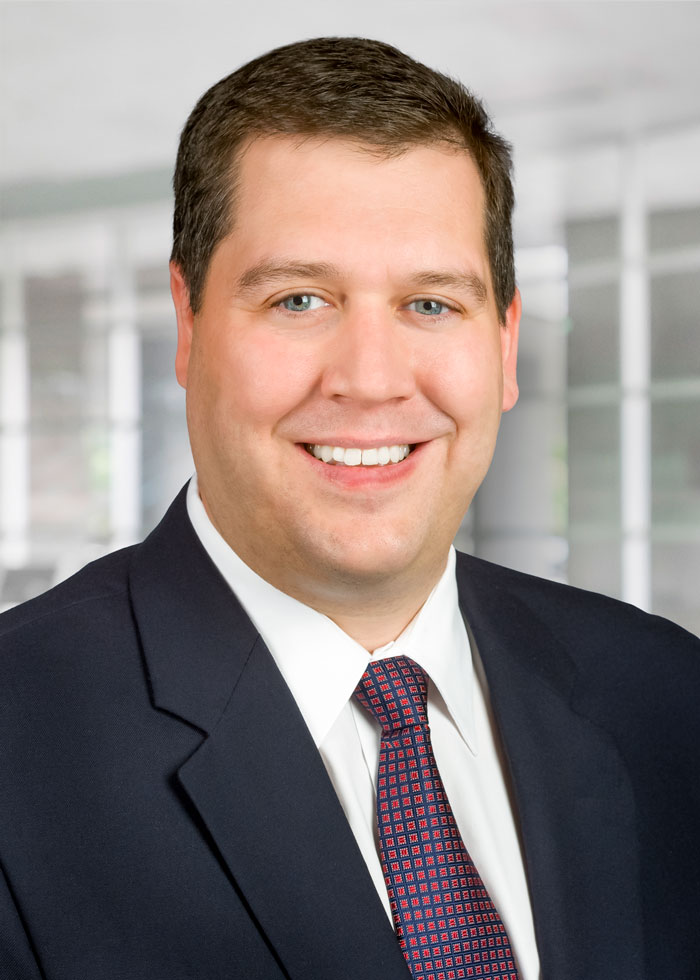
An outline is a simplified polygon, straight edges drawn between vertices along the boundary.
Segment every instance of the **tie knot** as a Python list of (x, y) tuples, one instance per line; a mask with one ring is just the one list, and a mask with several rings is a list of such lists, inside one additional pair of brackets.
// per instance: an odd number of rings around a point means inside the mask
[(355, 696), (365, 709), (369, 711), (381, 724), (385, 734), (419, 724), (427, 724), (427, 682), (425, 674), (417, 664), (407, 657), (394, 658), (370, 662), (355, 690)]

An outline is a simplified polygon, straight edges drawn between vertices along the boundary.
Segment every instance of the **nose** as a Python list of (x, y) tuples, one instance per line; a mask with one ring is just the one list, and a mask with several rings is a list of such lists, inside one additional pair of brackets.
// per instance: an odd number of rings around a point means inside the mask
[(345, 398), (360, 403), (377, 403), (411, 398), (416, 393), (415, 360), (412, 356), (408, 339), (404, 334), (405, 328), (394, 320), (390, 312), (364, 308), (353, 311), (346, 311), (336, 328), (329, 346), (327, 360), (322, 380), (322, 393), (327, 398)]

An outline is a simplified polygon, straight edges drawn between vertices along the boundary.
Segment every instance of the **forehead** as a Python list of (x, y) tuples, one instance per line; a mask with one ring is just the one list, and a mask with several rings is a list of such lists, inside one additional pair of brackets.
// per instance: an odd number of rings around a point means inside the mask
[(264, 187), (269, 192), (286, 183), (293, 182), (300, 188), (313, 184), (316, 178), (331, 173), (338, 188), (354, 181), (362, 182), (364, 190), (386, 194), (386, 186), (399, 176), (403, 190), (406, 180), (425, 192), (424, 180), (433, 185), (456, 178), (470, 194), (476, 193), (483, 200), (483, 189), (479, 173), (470, 153), (451, 144), (435, 142), (430, 144), (410, 145), (401, 151), (393, 152), (363, 142), (331, 137), (274, 135), (257, 137), (247, 142), (237, 155), (236, 167), (238, 196), (251, 191), (257, 195)]
[(279, 244), (290, 235), (301, 243), (310, 236), (321, 246), (366, 247), (368, 241), (378, 245), (384, 240), (395, 249), (402, 234), (426, 248), (432, 243), (452, 241), (455, 247), (483, 248), (484, 194), (480, 175), (468, 151), (441, 144), (414, 146), (390, 157), (367, 145), (334, 138), (327, 139), (275, 136), (253, 139), (239, 156), (233, 211), (232, 235), (248, 248), (256, 251), (269, 248), (271, 238)]

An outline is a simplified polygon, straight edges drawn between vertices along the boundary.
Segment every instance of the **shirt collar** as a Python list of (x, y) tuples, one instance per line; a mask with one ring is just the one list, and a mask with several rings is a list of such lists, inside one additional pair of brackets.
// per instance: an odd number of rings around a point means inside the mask
[(454, 548), (450, 549), (445, 571), (423, 606), (397, 639), (368, 655), (367, 651), (326, 616), (277, 589), (246, 565), (224, 540), (211, 522), (200, 499), (195, 474), (186, 492), (188, 514), (195, 531), (208, 554), (239, 600), (267, 646), (291, 691), (317, 747), (321, 744), (355, 690), (369, 659), (408, 656), (423, 668), (439, 691), (463, 739), (475, 755), (477, 750), (473, 703), (475, 681), (470, 646), (458, 603)]
[(459, 607), (456, 577), (456, 551), (450, 548), (446, 567), (440, 579), (419, 612), (394, 643), (374, 651), (372, 658), (407, 656), (417, 663), (428, 675), (432, 683), (437, 687), (454, 722), (471, 751), (476, 755), (477, 745), (473, 704), (475, 679), (471, 650), (465, 624)]

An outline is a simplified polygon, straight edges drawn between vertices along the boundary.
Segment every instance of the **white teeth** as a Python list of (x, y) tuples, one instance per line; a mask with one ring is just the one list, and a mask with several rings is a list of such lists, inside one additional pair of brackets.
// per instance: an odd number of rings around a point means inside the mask
[(308, 444), (307, 449), (314, 457), (326, 463), (332, 463), (349, 466), (361, 465), (366, 466), (386, 465), (390, 463), (397, 463), (403, 460), (409, 455), (410, 447), (406, 444), (364, 449), (314, 444)]

